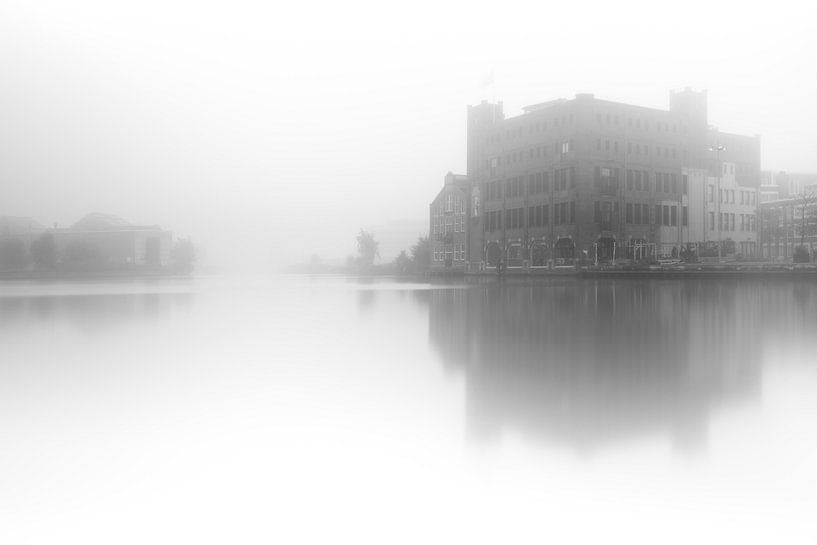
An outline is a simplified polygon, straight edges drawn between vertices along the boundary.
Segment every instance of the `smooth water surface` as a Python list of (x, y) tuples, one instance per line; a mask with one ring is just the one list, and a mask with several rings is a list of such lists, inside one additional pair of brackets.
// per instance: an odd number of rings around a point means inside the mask
[(86, 283), (0, 283), (0, 542), (5, 543), (676, 543), (814, 543), (817, 534), (817, 282), (776, 280), (716, 281), (573, 280), (416, 283), (334, 277), (277, 277)]

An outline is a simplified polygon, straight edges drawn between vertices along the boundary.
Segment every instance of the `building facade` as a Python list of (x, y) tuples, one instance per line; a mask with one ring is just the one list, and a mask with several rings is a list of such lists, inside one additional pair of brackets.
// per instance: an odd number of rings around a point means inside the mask
[[(433, 273), (454, 272), (465, 272), (469, 241), (469, 222), (479, 221), (479, 189), (472, 186), (465, 175), (457, 175), (450, 172), (445, 176), (443, 187), (430, 205), (429, 243), (431, 256), (430, 268)], [(475, 199), (477, 206), (471, 207)]]
[[(503, 264), (509, 268), (532, 268), (575, 264), (577, 259), (600, 262), (624, 259), (656, 259), (679, 256), (686, 251), (696, 253), (708, 243), (718, 244), (719, 236), (728, 233), (734, 244), (721, 241), (723, 255), (752, 251), (752, 230), (739, 231), (741, 213), (752, 226), (750, 204), (741, 204), (740, 196), (751, 192), (750, 202), (757, 202), (756, 192), (760, 184), (760, 139), (721, 132), (708, 124), (706, 93), (687, 90), (670, 93), (670, 110), (660, 110), (596, 99), (592, 94), (581, 94), (570, 100), (561, 99), (526, 107), (520, 116), (505, 118), (502, 103), (484, 103), (468, 108), (467, 147), (467, 179), (482, 197), (469, 210), (466, 269), (473, 272)], [(713, 178), (729, 201), (714, 200), (714, 210), (706, 206), (705, 195)], [(705, 228), (711, 211), (720, 222), (713, 231)], [(698, 224), (694, 229), (690, 223), (693, 216)]]
[(65, 268), (81, 268), (100, 269), (138, 267), (151, 268), (160, 268), (169, 266), (172, 246), (172, 233), (154, 225), (134, 225), (117, 216), (107, 214), (91, 213), (67, 228), (47, 228), (30, 218), (0, 217), (0, 257), (7, 253), (6, 248), (19, 247), (18, 253), (22, 252), (22, 259), (15, 259), (15, 268), (24, 268), (33, 262), (32, 245), (47, 234), (53, 244), (55, 264)]
[(817, 192), (784, 199), (780, 199), (761, 203), (759, 210), (760, 226), (760, 235), (759, 239), (761, 256), (766, 260), (787, 262), (793, 259), (797, 246), (803, 245), (813, 262), (817, 243)]

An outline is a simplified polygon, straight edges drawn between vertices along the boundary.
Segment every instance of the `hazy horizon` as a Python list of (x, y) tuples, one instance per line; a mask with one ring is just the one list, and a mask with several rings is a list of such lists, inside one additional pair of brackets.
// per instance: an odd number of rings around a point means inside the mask
[[(587, 92), (605, 99), (667, 109), (669, 90), (688, 86), (708, 91), (710, 123), (726, 131), (760, 136), (763, 170), (817, 171), (813, 142), (817, 141), (817, 105), (813, 99), (817, 38), (811, 27), (817, 7), (783, 3), (772, 9), (692, 3), (671, 11), (646, 2), (587, 5), (503, 4), (501, 14), (487, 4), (447, 5), (424, 3), (398, 9), (378, 3), (329, 4), (276, 7), (262, 3), (147, 2), (117, 7), (104, 2), (10, 2), (0, 7), (0, 120), (0, 215), (31, 216), (45, 224), (69, 225), (91, 211), (113, 213), (139, 224), (158, 224), (180, 236), (191, 236), (215, 262), (270, 266), (307, 260), (311, 254), (338, 260), (354, 252), (357, 229), (371, 229), (381, 241), (381, 259), (386, 262), (427, 230), (428, 205), (441, 186), (446, 171), (465, 172), (465, 108), (482, 100), (503, 100), (507, 115), (517, 115), (525, 105)], [(495, 86), (480, 85), (493, 71)]]

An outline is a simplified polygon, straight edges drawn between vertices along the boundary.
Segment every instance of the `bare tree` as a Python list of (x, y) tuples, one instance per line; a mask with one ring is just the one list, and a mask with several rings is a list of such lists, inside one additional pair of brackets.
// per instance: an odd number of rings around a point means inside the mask
[(364, 268), (370, 268), (373, 264), (376, 258), (379, 257), (379, 243), (374, 237), (373, 233), (360, 229), (360, 231), (356, 238), (358, 247), (358, 254), (359, 264)]
[(430, 242), (428, 237), (420, 236), (418, 239), (416, 244), (411, 247), (411, 257), (415, 267), (418, 272), (424, 272), (429, 269), (431, 252)]

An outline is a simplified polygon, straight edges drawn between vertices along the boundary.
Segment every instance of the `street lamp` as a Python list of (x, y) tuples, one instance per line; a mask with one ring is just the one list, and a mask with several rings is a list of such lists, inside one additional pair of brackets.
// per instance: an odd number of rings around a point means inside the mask
[(721, 230), (722, 226), (721, 205), (722, 196), (720, 185), (721, 187), (722, 166), (720, 162), (720, 151), (726, 151), (726, 147), (720, 144), (715, 144), (717, 145), (708, 148), (708, 151), (716, 153), (716, 160), (718, 168), (717, 187), (717, 211), (718, 227), (717, 231), (718, 249), (718, 260), (720, 263), (722, 258), (721, 241)]

